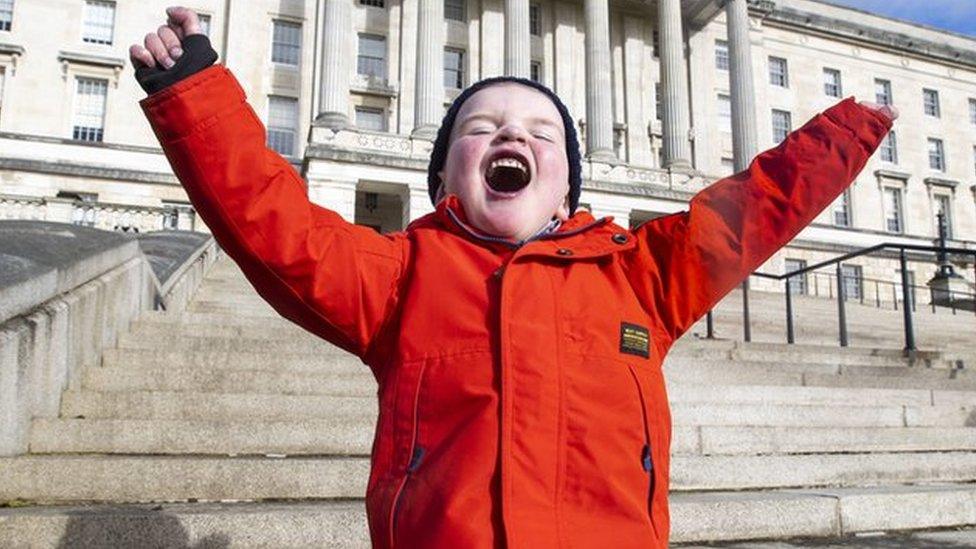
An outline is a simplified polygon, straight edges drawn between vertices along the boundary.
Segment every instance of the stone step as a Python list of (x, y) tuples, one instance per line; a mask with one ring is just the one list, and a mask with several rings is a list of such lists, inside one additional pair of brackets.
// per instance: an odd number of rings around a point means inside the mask
[(81, 453), (124, 454), (157, 454), (256, 455), (276, 454), (291, 455), (344, 455), (369, 456), (376, 418), (368, 416), (280, 421), (254, 421), (91, 419), (35, 419), (32, 423), (30, 441), (30, 454)]
[(274, 328), (298, 328), (296, 324), (282, 317), (274, 318), (260, 318), (236, 316), (232, 314), (206, 313), (184, 311), (177, 313), (165, 313), (149, 311), (141, 314), (136, 320), (140, 321), (145, 320), (149, 322), (172, 324), (184, 324), (188, 323), (227, 326), (252, 326)]
[(31, 455), (0, 459), (0, 468), (4, 480), (0, 485), (0, 502), (18, 499), (44, 503), (59, 503), (88, 501), (120, 503), (158, 501), (276, 499), (306, 499), (362, 498), (365, 492), (369, 469), (368, 458), (336, 457), (323, 458), (289, 457), (125, 456), (95, 455)]
[[(93, 454), (89, 455), (32, 455), (0, 459), (0, 471), (4, 471), (4, 482), (0, 484), (0, 502), (17, 499), (46, 503), (93, 501), (122, 503), (131, 502), (242, 499), (322, 499), (363, 497), (368, 476), (368, 458), (340, 457), (288, 457), (124, 456)], [(947, 482), (971, 482), (976, 480), (976, 453), (968, 452), (770, 455), (758, 456), (673, 456), (671, 471), (671, 489), (676, 492), (815, 487), (854, 487), (866, 485)]]
[(205, 370), (175, 366), (170, 369), (106, 368), (88, 368), (82, 374), (82, 388), (86, 390), (113, 392), (118, 391), (168, 391), (269, 394), (293, 394), (347, 396), (375, 396), (377, 391), (376, 383), (368, 373), (357, 375), (334, 374), (308, 375), (296, 375), (290, 372), (259, 371), (230, 369)]
[[(121, 391), (101, 392), (89, 390), (68, 390), (62, 396), (61, 416), (66, 418), (163, 419), (200, 419), (231, 420), (244, 418), (270, 420), (281, 420), (339, 416), (344, 417), (376, 412), (376, 395), (356, 396), (305, 395), (150, 391)], [(671, 406), (709, 405), (792, 406), (843, 406), (852, 415), (858, 415), (864, 409), (895, 406), (929, 407), (935, 397), (935, 404), (945, 410), (976, 407), (976, 393), (914, 390), (838, 389), (815, 387), (781, 387), (774, 391), (765, 386), (726, 386), (680, 385), (672, 383), (668, 386)]]
[[(42, 507), (38, 506), (0, 509), (0, 547), (21, 547), (28, 538), (32, 547), (207, 547), (226, 546), (369, 548), (370, 542), (363, 502), (315, 501), (311, 502), (271, 502), (146, 504)], [(946, 528), (974, 523), (976, 491), (971, 485), (933, 485), (794, 491), (695, 493), (673, 494), (670, 501), (672, 543), (754, 540), (734, 547), (766, 548), (821, 547), (829, 539), (847, 535), (892, 530)], [(962, 532), (920, 532), (916, 534), (900, 534), (892, 544), (880, 538), (861, 538), (865, 543), (888, 547), (967, 547), (976, 536)], [(760, 543), (754, 539), (820, 537), (821, 543), (811, 539), (796, 545), (783, 541)], [(857, 540), (846, 540), (835, 547), (857, 546)]]
[(872, 452), (976, 451), (976, 427), (807, 427), (800, 429), (793, 427), (759, 426), (705, 426), (677, 429), (673, 432), (672, 451), (677, 453), (715, 455), (760, 454), (794, 454)]
[[(890, 485), (867, 487), (745, 492), (690, 493), (676, 494), (671, 498), (671, 542), (715, 542), (736, 540), (779, 539), (807, 537), (834, 538), (856, 534), (882, 531), (953, 527), (976, 523), (976, 487), (970, 484)], [(967, 545), (937, 545), (862, 544), (855, 540), (845, 540), (842, 547), (963, 547)], [(792, 546), (779, 541), (769, 549), (782, 549)], [(765, 547), (752, 540), (742, 548)], [(812, 547), (807, 542), (797, 546)]]
[(271, 339), (278, 340), (309, 340), (322, 341), (319, 337), (293, 324), (286, 326), (264, 326), (260, 325), (250, 326), (187, 322), (177, 323), (152, 321), (144, 319), (139, 319), (130, 324), (129, 332), (143, 336), (157, 335), (170, 337), (181, 336), (258, 339), (265, 340)]
[(215, 313), (225, 315), (230, 315), (257, 318), (282, 318), (275, 310), (268, 305), (237, 306), (232, 303), (228, 303), (213, 301), (198, 301), (194, 300), (187, 307), (187, 312), (200, 313)]
[(36, 506), (11, 509), (0, 508), (0, 546), (11, 548), (57, 547), (72, 548), (209, 548), (242, 547), (292, 548), (325, 547), (336, 549), (366, 549), (370, 547), (369, 532), (363, 503), (359, 501), (227, 503), (100, 505), (41, 507)]
[(202, 371), (213, 370), (261, 370), (277, 372), (289, 372), (326, 373), (357, 375), (370, 373), (370, 369), (357, 358), (345, 352), (319, 353), (293, 353), (289, 352), (277, 353), (230, 351), (200, 351), (149, 349), (108, 349), (103, 351), (102, 366), (108, 368), (126, 368), (171, 369), (179, 367), (197, 369)]
[(200, 351), (257, 352), (267, 354), (289, 353), (348, 354), (343, 350), (324, 340), (306, 338), (294, 340), (254, 339), (235, 337), (216, 337), (184, 335), (126, 333), (119, 336), (117, 347), (121, 349), (155, 349)]
[(275, 421), (323, 418), (340, 418), (361, 417), (365, 414), (373, 417), (377, 412), (376, 395), (364, 396), (298, 395), (149, 391), (115, 392), (78, 391), (68, 390), (62, 396), (61, 416), (65, 418), (106, 419), (161, 419), (212, 420), (216, 421), (253, 420)]
[(802, 487), (855, 486), (890, 484), (944, 482), (971, 482), (976, 480), (976, 452), (910, 452), (888, 453), (839, 454), (755, 455), (673, 456), (671, 467), (671, 490), (684, 491), (711, 490), (741, 490)]
[[(278, 420), (239, 418), (232, 420), (206, 419), (35, 419), (32, 425), (30, 450), (32, 454), (66, 453), (256, 455), (276, 454), (295, 455), (369, 455), (375, 423), (375, 413), (333, 417)], [(785, 427), (763, 426), (702, 426), (693, 423), (674, 425), (671, 449), (673, 455), (791, 454), (814, 453), (953, 451), (976, 450), (976, 428), (966, 427)]]

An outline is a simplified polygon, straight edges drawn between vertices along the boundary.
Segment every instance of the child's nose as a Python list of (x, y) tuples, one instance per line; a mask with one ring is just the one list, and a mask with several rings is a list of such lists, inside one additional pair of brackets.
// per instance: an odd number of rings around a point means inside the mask
[(518, 141), (525, 142), (527, 138), (528, 134), (526, 130), (520, 126), (512, 124), (508, 124), (501, 129), (497, 135), (499, 140), (504, 141)]

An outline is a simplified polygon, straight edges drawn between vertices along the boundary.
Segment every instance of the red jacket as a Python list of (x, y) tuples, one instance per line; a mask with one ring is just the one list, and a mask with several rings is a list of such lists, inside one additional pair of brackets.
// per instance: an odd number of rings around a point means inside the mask
[(265, 131), (233, 76), (224, 66), (214, 66), (141, 102), (173, 168), (202, 218), (257, 290), (281, 315), (362, 358), (377, 378), (380, 403), (365, 504), (374, 547), (490, 548), (591, 547), (666, 547), (669, 533), (668, 491), (671, 420), (661, 365), (671, 344), (722, 297), (816, 217), (856, 177), (891, 125), (887, 119), (848, 98), (817, 116), (775, 148), (760, 154), (746, 171), (714, 183), (691, 200), (686, 211), (649, 221), (633, 231), (579, 211), (556, 232), (518, 248), (483, 238), (468, 225), (454, 195), (401, 232), (381, 236), (308, 201), (304, 182), (288, 163), (266, 147)]

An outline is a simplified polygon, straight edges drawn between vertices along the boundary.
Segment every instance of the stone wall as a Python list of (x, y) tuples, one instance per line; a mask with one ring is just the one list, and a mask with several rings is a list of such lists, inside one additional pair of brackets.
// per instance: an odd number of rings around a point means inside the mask
[(217, 254), (212, 239), (208, 239), (172, 276), (168, 285), (161, 286), (150, 262), (135, 238), (129, 235), (64, 224), (30, 221), (0, 221), (0, 455), (16, 455), (28, 451), (30, 419), (37, 417), (58, 417), (62, 391), (80, 386), (82, 368), (97, 365), (103, 349), (114, 346), (120, 333), (128, 329), (129, 322), (142, 312), (164, 302), (177, 310), (184, 305)]

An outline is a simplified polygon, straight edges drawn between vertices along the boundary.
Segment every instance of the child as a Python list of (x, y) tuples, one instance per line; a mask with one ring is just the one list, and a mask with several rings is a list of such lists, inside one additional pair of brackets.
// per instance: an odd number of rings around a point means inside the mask
[[(189, 10), (170, 9), (174, 31), (165, 27), (131, 50), (140, 81), (152, 94), (141, 104), (173, 168), (201, 216), (262, 297), (288, 319), (362, 358), (378, 380), (379, 412), (365, 504), (374, 547), (667, 547), (669, 534), (668, 489), (671, 422), (661, 363), (672, 343), (721, 298), (805, 226), (852, 182), (892, 124), (891, 116), (846, 99), (818, 115), (775, 148), (758, 155), (747, 170), (717, 182), (691, 199), (687, 211), (659, 218), (631, 231), (577, 210), (581, 179), (576, 132), (563, 104), (548, 89), (526, 80), (506, 78), (480, 82), (462, 93), (448, 111), (435, 143), (428, 176), (437, 211), (415, 221), (403, 232), (381, 235), (307, 201), (305, 185), (288, 163), (265, 146), (265, 131), (232, 74), (220, 65), (207, 68), (215, 58)], [(174, 65), (169, 55), (182, 37), (185, 50)]]

